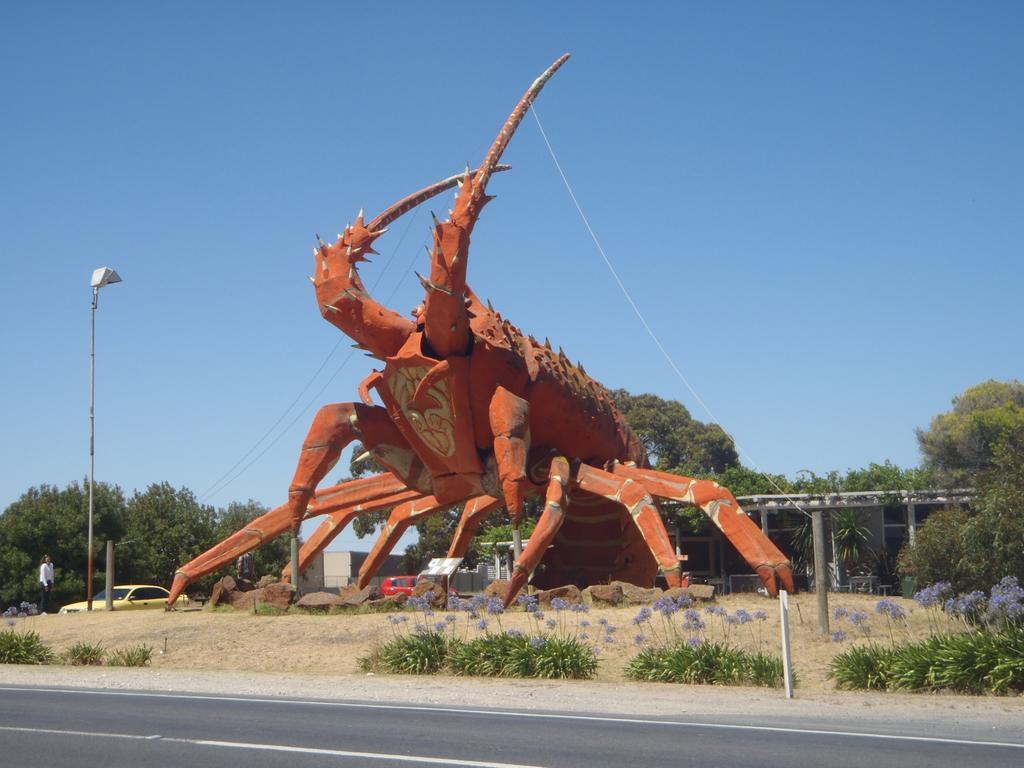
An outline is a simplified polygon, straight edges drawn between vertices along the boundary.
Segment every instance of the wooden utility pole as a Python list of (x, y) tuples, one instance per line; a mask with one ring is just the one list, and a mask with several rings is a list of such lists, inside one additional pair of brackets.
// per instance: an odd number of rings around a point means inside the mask
[(820, 634), (826, 636), (830, 635), (828, 599), (828, 586), (829, 576), (825, 556), (824, 526), (821, 509), (812, 510), (812, 530), (814, 565), (815, 584), (817, 600), (818, 624)]

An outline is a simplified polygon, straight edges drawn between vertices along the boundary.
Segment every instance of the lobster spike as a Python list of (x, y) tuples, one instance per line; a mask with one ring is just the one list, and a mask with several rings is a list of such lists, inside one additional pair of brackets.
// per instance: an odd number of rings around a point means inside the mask
[(316, 282), (313, 276), (307, 275), (307, 279), (313, 284), (314, 284), (315, 286)]

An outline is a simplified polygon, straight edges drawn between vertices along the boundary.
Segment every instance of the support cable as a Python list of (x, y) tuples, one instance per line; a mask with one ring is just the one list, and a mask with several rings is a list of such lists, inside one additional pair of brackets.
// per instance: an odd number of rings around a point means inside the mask
[(766, 473), (732, 435), (725, 429), (706, 403), (684, 375), (646, 319), (639, 307), (629, 292), (605, 251), (582, 207), (557, 157), (541, 122), (536, 105), (532, 105), (530, 110), (535, 120), (548, 151), (569, 195), (605, 265), (635, 314), (651, 339), (676, 375), (707, 414), (733, 441), (739, 453), (747, 459), (756, 471), (760, 474), (804, 515), (810, 517), (810, 514)]

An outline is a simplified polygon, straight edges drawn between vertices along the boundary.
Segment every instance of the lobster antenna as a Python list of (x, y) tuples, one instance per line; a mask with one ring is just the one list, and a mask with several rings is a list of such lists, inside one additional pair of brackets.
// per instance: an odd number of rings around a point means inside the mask
[(486, 185), (490, 177), (498, 166), (498, 162), (524, 117), (536, 98), (549, 80), (563, 65), (570, 58), (570, 54), (566, 53), (560, 57), (532, 83), (505, 123), (476, 174), (474, 180), (473, 189), (474, 199), (483, 196)]

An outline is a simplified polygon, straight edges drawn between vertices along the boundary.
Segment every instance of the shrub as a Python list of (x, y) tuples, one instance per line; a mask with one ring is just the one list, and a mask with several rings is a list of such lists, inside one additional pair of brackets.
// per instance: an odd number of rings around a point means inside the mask
[(892, 662), (896, 652), (893, 648), (874, 645), (854, 646), (834, 657), (829, 666), (829, 677), (835, 679), (838, 688), (857, 690), (884, 690), (889, 686)]
[(110, 652), (108, 659), (108, 665), (112, 666), (135, 667), (140, 667), (148, 665), (151, 661), (152, 657), (152, 648), (145, 645), (140, 645), (124, 649), (120, 649)]
[(68, 664), (75, 665), (102, 665), (105, 655), (105, 651), (100, 643), (92, 644), (82, 641), (73, 645), (65, 651), (64, 657)]
[(759, 653), (752, 653), (720, 643), (691, 641), (644, 649), (628, 663), (625, 672), (628, 677), (644, 681), (703, 684), (740, 685), (746, 684), (767, 687), (780, 687), (784, 685), (782, 659)]
[(891, 648), (872, 646), (853, 647), (833, 659), (829, 673), (840, 688), (885, 690), (930, 691), (944, 690), (974, 694), (994, 693), (1001, 694), (1024, 691), (1024, 626), (1010, 626), (998, 632), (984, 630), (957, 635), (937, 635), (920, 642)]
[(17, 664), (50, 664), (57, 658), (54, 652), (46, 645), (42, 641), (37, 632), (33, 631), (19, 632), (11, 628), (0, 631), (0, 663)]
[(380, 649), (379, 657), (381, 668), (389, 673), (422, 674), (436, 673), (445, 665), (449, 650), (449, 640), (445, 635), (427, 632), (396, 636)]
[(536, 638), (531, 638), (529, 652), (533, 657), (534, 672), (531, 676), (549, 679), (589, 679), (596, 673), (598, 664), (597, 656), (593, 648), (583, 643), (574, 637), (547, 637), (542, 643), (532, 644)]

